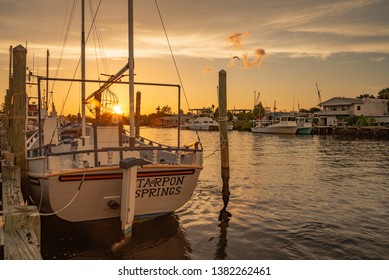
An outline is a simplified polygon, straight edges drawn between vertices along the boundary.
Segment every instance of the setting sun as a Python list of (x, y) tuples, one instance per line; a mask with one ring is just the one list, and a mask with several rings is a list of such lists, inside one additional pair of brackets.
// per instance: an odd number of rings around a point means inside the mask
[(122, 111), (120, 105), (115, 105), (113, 108), (113, 113), (118, 114), (122, 114)]

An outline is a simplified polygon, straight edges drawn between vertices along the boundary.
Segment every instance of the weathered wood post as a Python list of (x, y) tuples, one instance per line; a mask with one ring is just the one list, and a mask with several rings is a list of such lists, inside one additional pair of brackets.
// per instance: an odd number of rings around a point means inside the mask
[(135, 125), (135, 136), (138, 137), (140, 136), (140, 119), (141, 101), (141, 93), (139, 90), (136, 94), (136, 108)]
[(6, 133), (1, 135), (2, 139), (1, 138), (1, 143), (2, 151), (9, 150), (9, 143), (8, 139), (9, 123), (10, 111), (13, 82), (12, 77), (12, 58), (13, 48), (14, 47), (10, 46), (9, 51), (9, 82), (8, 89), (6, 90), (4, 111), (3, 120), (3, 128)]
[(219, 73), (219, 123), (220, 137), (221, 159), (221, 175), (223, 183), (222, 194), (224, 205), (224, 211), (229, 201), (229, 197), (230, 193), (229, 188), (229, 180), (230, 176), (229, 163), (229, 153), (228, 136), (228, 132), (227, 101), (227, 85), (226, 71), (222, 70)]
[[(13, 49), (13, 63), (12, 90), (10, 109), (10, 116), (9, 131), (7, 131), (8, 140), (11, 150), (15, 155), (15, 163), (21, 170), (22, 187), (26, 187), (26, 177), (25, 170), (27, 170), (26, 151), (26, 136), (25, 132), (26, 128), (27, 101), (26, 86), (26, 61), (27, 49), (20, 45), (19, 45)], [(26, 191), (22, 189), (24, 195), (26, 195)]]
[(20, 167), (12, 165), (13, 154), (7, 153), (9, 154), (3, 154), (2, 161), (3, 183), (2, 193), (4, 218), (4, 259), (42, 259), (40, 252), (40, 217), (39, 212), (36, 206), (32, 206), (24, 205), (24, 200), (21, 192), (20, 177)]

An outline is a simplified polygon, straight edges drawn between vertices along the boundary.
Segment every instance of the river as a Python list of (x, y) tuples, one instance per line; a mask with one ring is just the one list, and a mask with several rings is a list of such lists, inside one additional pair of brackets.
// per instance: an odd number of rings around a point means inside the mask
[[(331, 259), (335, 260), (354, 259), (389, 259), (389, 141), (363, 140), (326, 136), (309, 136), (263, 135), (246, 132), (230, 131), (229, 136), (230, 164), (230, 199), (227, 209), (231, 214), (230, 222), (219, 222), (218, 217), (223, 205), (221, 194), (222, 182), (220, 173), (219, 132), (198, 132), (204, 148), (204, 167), (196, 190), (189, 202), (175, 213), (142, 223), (135, 224), (132, 241), (116, 252), (111, 251), (111, 245), (120, 238), (120, 225), (118, 220), (112, 220), (79, 224), (69, 224), (60, 222), (54, 218), (42, 218), (42, 254), (45, 259), (227, 259), (235, 260), (246, 259), (293, 260)], [(176, 144), (176, 132), (172, 129), (142, 128), (141, 135), (161, 143)], [(197, 137), (195, 131), (182, 131), (181, 138), (183, 144), (195, 141)]]

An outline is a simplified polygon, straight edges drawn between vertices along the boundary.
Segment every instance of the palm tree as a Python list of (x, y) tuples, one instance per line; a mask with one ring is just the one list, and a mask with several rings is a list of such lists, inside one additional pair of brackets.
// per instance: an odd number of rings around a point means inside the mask
[(385, 88), (378, 92), (377, 97), (377, 98), (382, 99), (389, 99), (389, 88)]

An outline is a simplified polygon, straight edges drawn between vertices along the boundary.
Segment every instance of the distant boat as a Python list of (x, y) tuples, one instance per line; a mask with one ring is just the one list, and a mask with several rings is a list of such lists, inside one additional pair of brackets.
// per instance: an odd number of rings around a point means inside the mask
[(216, 121), (209, 117), (197, 117), (185, 124), (183, 128), (189, 129), (192, 130), (197, 130), (214, 131), (218, 131), (219, 129), (219, 123), (216, 122)]
[(297, 129), (297, 125), (296, 121), (294, 117), (286, 116), (280, 116), (282, 117), (278, 120), (273, 121), (271, 120), (259, 120), (254, 122), (254, 126), (250, 130), (254, 133), (279, 134), (296, 134)]
[(304, 117), (298, 117), (297, 116), (296, 121), (298, 127), (296, 133), (296, 134), (301, 135), (308, 135), (312, 134), (313, 131), (312, 120), (308, 118)]
[[(191, 120), (187, 123), (181, 126), (182, 129), (196, 130), (201, 131), (219, 131), (219, 123), (210, 117), (204, 116), (199, 116), (201, 117), (196, 117), (192, 120)], [(228, 131), (233, 129), (233, 125), (232, 124), (228, 124), (227, 129), (228, 127)]]

